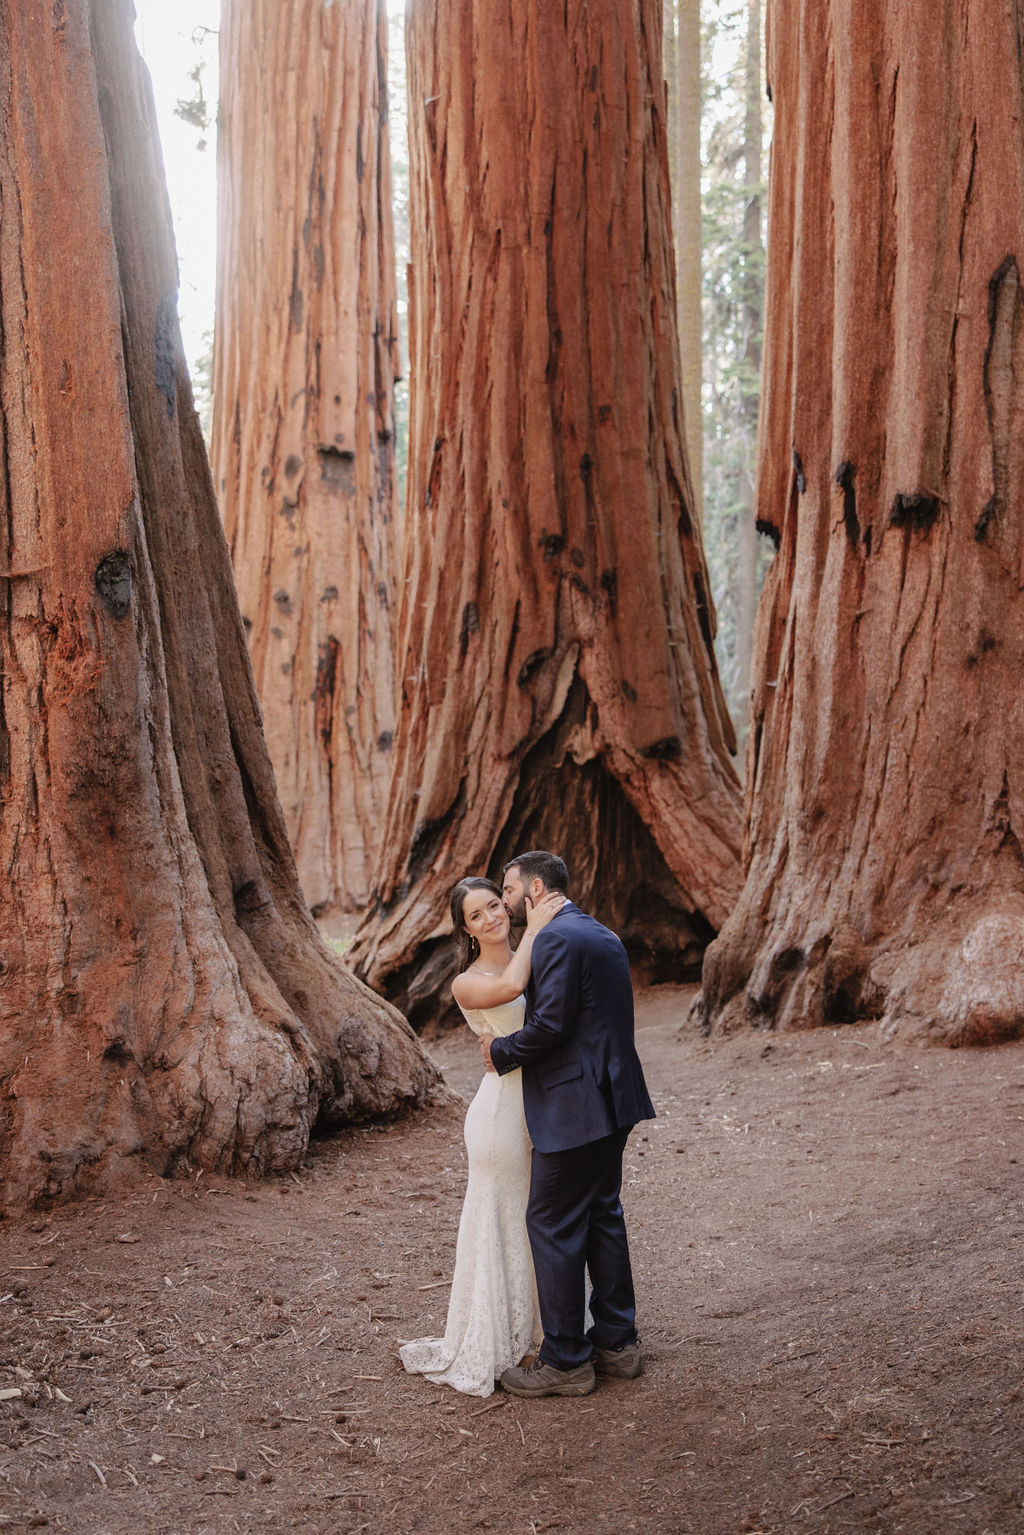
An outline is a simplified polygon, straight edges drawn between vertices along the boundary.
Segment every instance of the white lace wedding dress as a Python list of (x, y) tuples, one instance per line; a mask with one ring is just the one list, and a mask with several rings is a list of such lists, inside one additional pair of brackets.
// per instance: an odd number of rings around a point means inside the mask
[[(534, 1350), (542, 1337), (534, 1272), (525, 1221), (531, 1166), (531, 1146), (524, 1116), (521, 1071), (515, 1070), (501, 1076), (487, 1071), (467, 1112), (464, 1131), (468, 1158), (468, 1182), (460, 1223), (445, 1335), (443, 1339), (425, 1338), (404, 1343), (399, 1350), (404, 1369), (471, 1395), (491, 1395), (500, 1372)], [(488, 1010), (462, 1010), (474, 1034), (501, 1037), (522, 1026), (526, 1002), (522, 997)]]

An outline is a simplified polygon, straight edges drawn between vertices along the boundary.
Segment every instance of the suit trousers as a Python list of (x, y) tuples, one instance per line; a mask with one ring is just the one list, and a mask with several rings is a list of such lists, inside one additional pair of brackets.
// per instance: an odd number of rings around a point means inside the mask
[[(620, 1198), (623, 1154), (630, 1130), (626, 1129), (582, 1146), (563, 1151), (544, 1153), (534, 1149), (526, 1220), (534, 1261), (544, 1336), (540, 1360), (559, 1369), (571, 1369), (591, 1359), (594, 1347), (616, 1349), (636, 1339), (635, 1300), (625, 1222)], [(585, 1335), (585, 1270), (589, 1270), (592, 1292), (589, 1303), (594, 1324)]]

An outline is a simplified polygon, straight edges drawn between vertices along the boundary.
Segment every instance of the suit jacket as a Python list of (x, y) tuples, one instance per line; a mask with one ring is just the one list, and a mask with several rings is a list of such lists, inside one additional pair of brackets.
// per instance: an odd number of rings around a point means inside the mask
[(561, 1151), (587, 1144), (655, 1116), (634, 1042), (633, 996), (627, 955), (619, 937), (569, 902), (534, 939), (524, 1025), (520, 1030), (491, 1044), (491, 1059), (500, 1075), (521, 1066), (526, 1119), (533, 1145), (541, 1152)]

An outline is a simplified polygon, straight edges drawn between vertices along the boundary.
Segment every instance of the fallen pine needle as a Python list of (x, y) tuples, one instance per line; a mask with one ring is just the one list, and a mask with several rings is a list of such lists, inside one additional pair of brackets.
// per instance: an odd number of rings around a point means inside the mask
[(472, 1412), (470, 1416), (474, 1418), (492, 1410), (496, 1408), (508, 1405), (509, 1398), (501, 1398), (482, 1407)]
[(821, 1512), (837, 1504), (855, 1496), (855, 1490), (851, 1489), (836, 1496), (819, 1506), (817, 1512)]
[(94, 1471), (101, 1484), (106, 1488), (108, 1485), (104, 1474), (100, 1467), (95, 1462), (90, 1460), (88, 1464)]
[(378, 1375), (360, 1374), (355, 1374), (352, 1379), (366, 1381), (375, 1381), (380, 1382), (384, 1378)]
[(442, 1280), (432, 1283), (418, 1286), (417, 1290), (422, 1292), (450, 1285), (451, 1281), (447, 1280)]

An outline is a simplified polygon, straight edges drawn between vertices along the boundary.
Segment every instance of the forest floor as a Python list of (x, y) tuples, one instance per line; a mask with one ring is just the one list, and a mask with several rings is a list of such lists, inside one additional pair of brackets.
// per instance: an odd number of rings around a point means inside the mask
[[(1024, 1531), (1024, 1333), (1022, 1329), (1024, 1044), (971, 1053), (885, 1047), (867, 1026), (786, 1037), (753, 1034), (713, 1044), (677, 1034), (689, 995), (660, 987), (639, 998), (639, 1044), (660, 1118), (633, 1133), (624, 1186), (648, 1368), (636, 1382), (606, 1382), (584, 1399), (465, 1398), (401, 1372), (395, 1339), (442, 1331), (464, 1178), (461, 1108), (451, 1107), (315, 1142), (301, 1173), (256, 1185), (219, 1178), (150, 1182), (126, 1194), (0, 1224), (0, 1526), (106, 1535), (302, 1531), (326, 1535), (580, 1532), (584, 1535), (797, 1535), (848, 1532), (987, 1535)], [(476, 1048), (465, 1033), (430, 1046), (456, 1088), (471, 1093), (480, 1074)]]

